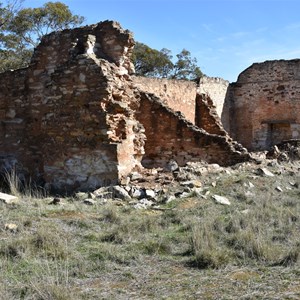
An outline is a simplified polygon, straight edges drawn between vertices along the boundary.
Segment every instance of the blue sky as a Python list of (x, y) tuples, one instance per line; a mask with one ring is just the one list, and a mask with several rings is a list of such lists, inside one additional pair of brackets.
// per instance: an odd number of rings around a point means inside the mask
[[(136, 40), (156, 49), (169, 48), (174, 56), (184, 48), (190, 51), (193, 57), (196, 57), (201, 70), (208, 76), (221, 77), (232, 82), (236, 81), (238, 74), (255, 62), (261, 62), (267, 60), (300, 58), (300, 0), (294, 0), (60, 0), (69, 6), (72, 12), (84, 16), (87, 24), (96, 23), (105, 20), (115, 20), (121, 23), (122, 27), (133, 32)], [(25, 0), (23, 7), (37, 7), (48, 1), (32, 0)]]

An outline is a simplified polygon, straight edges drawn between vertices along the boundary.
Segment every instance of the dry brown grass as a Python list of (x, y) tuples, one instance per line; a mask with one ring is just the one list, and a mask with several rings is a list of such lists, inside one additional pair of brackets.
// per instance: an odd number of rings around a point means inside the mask
[[(0, 203), (0, 299), (296, 299), (300, 297), (299, 253), (300, 249), (300, 190), (298, 186), (289, 184), (300, 181), (297, 174), (287, 171), (271, 178), (257, 177), (249, 168), (200, 178), (205, 184), (205, 192), (210, 191), (206, 198), (196, 196), (192, 192), (190, 198), (177, 200), (163, 206), (166, 211), (136, 210), (125, 201), (123, 206), (114, 205), (113, 201), (103, 205), (88, 206), (71, 198), (66, 198), (63, 205), (49, 205), (49, 198), (22, 197), (19, 205), (10, 206)], [(229, 197), (232, 206), (225, 206), (217, 204), (210, 198), (213, 193)], [(5, 230), (5, 223), (15, 223), (19, 229), (15, 231)], [(275, 188), (279, 185), (284, 188), (284, 192), (278, 192)], [(249, 181), (253, 183), (254, 187), (249, 188)]]

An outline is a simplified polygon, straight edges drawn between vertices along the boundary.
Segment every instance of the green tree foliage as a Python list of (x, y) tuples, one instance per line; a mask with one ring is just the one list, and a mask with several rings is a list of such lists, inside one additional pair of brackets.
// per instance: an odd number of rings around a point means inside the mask
[(47, 2), (42, 7), (36, 8), (21, 8), (22, 0), (7, 0), (6, 3), (0, 2), (0, 72), (10, 69), (14, 69), (27, 66), (32, 55), (33, 50), (41, 40), (42, 36), (50, 32), (74, 27), (80, 24), (84, 21), (83, 17), (77, 15), (73, 15), (68, 6), (60, 2)]
[(137, 42), (134, 49), (133, 56), (133, 60), (135, 67), (136, 74), (138, 75), (150, 77), (167, 77), (173, 68), (172, 57), (169, 49), (163, 49), (160, 51), (153, 49), (146, 45), (142, 43)]
[(199, 78), (203, 76), (203, 75), (200, 69), (197, 65), (197, 62), (196, 58), (192, 58), (191, 54), (188, 50), (184, 49), (178, 54), (176, 56), (177, 59), (175, 63), (172, 61), (173, 57), (170, 50), (164, 48), (160, 51), (153, 49), (146, 45), (142, 43), (137, 42), (134, 49), (133, 56), (133, 62), (135, 67), (136, 75), (148, 77), (168, 78), (173, 79), (177, 79), (194, 80)]
[(187, 50), (183, 49), (180, 53), (176, 55), (177, 59), (176, 63), (174, 65), (172, 72), (171, 78), (176, 79), (187, 79), (191, 80), (199, 78), (203, 76), (203, 75), (200, 69), (197, 65), (197, 59), (191, 57), (191, 53)]

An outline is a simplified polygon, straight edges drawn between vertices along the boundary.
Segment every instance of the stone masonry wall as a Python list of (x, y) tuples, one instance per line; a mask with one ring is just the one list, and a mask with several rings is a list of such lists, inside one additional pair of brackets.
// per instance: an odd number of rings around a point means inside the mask
[(229, 85), (229, 81), (223, 79), (218, 77), (210, 77), (204, 76), (200, 79), (199, 83), (198, 92), (200, 94), (205, 94), (209, 96), (216, 108), (216, 111), (219, 117), (221, 118), (224, 103), (227, 91)]
[(134, 44), (131, 33), (122, 29), (117, 22), (106, 21), (98, 24), (76, 29), (53, 33), (45, 37), (35, 51), (31, 64), (27, 69), (1, 74), (0, 79), (1, 94), (0, 99), (1, 134), (0, 155), (2, 171), (16, 168), (25, 175), (29, 174), (33, 179), (46, 182), (47, 188), (62, 191), (79, 189), (83, 190), (117, 182), (122, 177), (127, 175), (134, 167), (139, 166), (143, 153), (144, 136), (142, 126), (133, 118), (133, 110), (138, 104), (128, 76), (133, 71), (129, 56)]
[[(154, 80), (131, 78), (134, 71), (130, 58), (134, 44), (132, 34), (113, 21), (105, 21), (94, 25), (52, 33), (44, 37), (35, 51), (29, 67), (25, 69), (5, 72), (0, 75), (0, 175), (15, 169), (21, 179), (30, 178), (50, 190), (57, 192), (71, 192), (77, 190), (90, 190), (105, 185), (114, 184), (126, 177), (134, 170), (144, 167), (163, 166), (171, 159), (176, 159), (181, 166), (189, 161), (203, 160), (228, 165), (249, 159), (249, 154), (238, 144), (232, 141), (223, 130), (215, 117), (214, 107), (209, 99), (204, 97), (197, 105), (202, 117), (198, 121), (207, 131), (194, 126), (195, 118), (196, 86), (193, 82)], [(164, 102), (151, 93), (157, 86)]]
[(217, 163), (221, 165), (229, 165), (248, 160), (250, 158), (248, 153), (238, 144), (234, 142), (227, 136), (222, 136), (214, 134), (210, 134), (204, 130), (195, 126), (186, 120), (180, 112), (176, 112), (164, 105), (162, 101), (154, 95), (141, 92), (140, 108), (136, 113), (136, 118), (143, 124), (147, 138), (145, 146), (145, 154), (141, 163), (147, 167), (164, 167), (170, 159), (174, 159), (181, 166), (190, 161), (199, 161), (203, 160), (212, 163)]
[(158, 97), (162, 99), (164, 103), (174, 110), (179, 111), (185, 116), (188, 121), (195, 123), (196, 94), (205, 94), (209, 96), (216, 108), (217, 115), (221, 118), (224, 102), (229, 82), (221, 78), (203, 76), (197, 85), (195, 82), (180, 80), (175, 80), (152, 78), (147, 78), (138, 76), (134, 76), (133, 81), (138, 88), (146, 92), (155, 94)]
[(175, 111), (180, 111), (184, 115), (186, 119), (193, 123), (195, 122), (195, 101), (197, 89), (197, 86), (195, 82), (182, 80), (172, 80), (166, 79), (150, 78), (137, 76), (133, 76), (133, 81), (137, 88), (145, 92), (154, 94), (158, 97), (162, 99), (163, 102)]
[(212, 134), (216, 134), (221, 136), (225, 136), (229, 134), (225, 131), (221, 122), (221, 120), (217, 113), (216, 108), (213, 102), (210, 97), (206, 94), (197, 94), (196, 99), (196, 113), (195, 124), (196, 126), (205, 130), (209, 133)]
[(251, 150), (261, 150), (268, 149), (273, 145), (287, 139), (300, 139), (300, 59), (295, 60), (283, 60), (267, 61), (263, 63), (255, 63), (239, 75), (237, 82), (230, 85), (224, 108), (224, 118), (227, 114), (227, 121), (224, 122), (225, 128), (233, 138)]

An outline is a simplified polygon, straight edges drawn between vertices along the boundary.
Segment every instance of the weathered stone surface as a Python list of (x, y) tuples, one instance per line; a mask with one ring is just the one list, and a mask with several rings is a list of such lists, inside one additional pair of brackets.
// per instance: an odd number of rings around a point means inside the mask
[(200, 80), (198, 90), (197, 89), (198, 94), (204, 94), (209, 97), (212, 101), (216, 109), (216, 112), (219, 118), (221, 118), (224, 103), (227, 91), (229, 85), (229, 81), (223, 79), (218, 77), (211, 77), (203, 76)]
[(199, 127), (200, 128), (202, 128), (211, 134), (215, 134), (223, 136), (228, 136), (227, 132), (225, 131), (221, 122), (221, 120), (217, 113), (216, 108), (211, 98), (206, 94), (197, 94), (196, 97), (196, 108), (195, 125)]
[(164, 104), (171, 108), (175, 111), (180, 111), (184, 115), (186, 119), (193, 123), (194, 123), (195, 119), (195, 102), (197, 90), (197, 86), (195, 82), (182, 80), (173, 80), (153, 78), (148, 78), (144, 77), (134, 76), (133, 79), (134, 84), (141, 90), (148, 93), (153, 93), (162, 100)]
[(4, 229), (6, 230), (14, 233), (18, 231), (18, 227), (17, 224), (11, 223), (7, 223), (4, 225)]
[(145, 90), (132, 80), (133, 67), (131, 58), (134, 42), (131, 32), (122, 29), (118, 23), (113, 21), (106, 21), (93, 25), (52, 33), (44, 37), (36, 49), (29, 67), (25, 69), (6, 72), (0, 75), (0, 119), (2, 123), (0, 130), (0, 172), (15, 169), (22, 178), (31, 177), (32, 180), (44, 184), (45, 189), (62, 192), (95, 190), (102, 186), (129, 183), (131, 172), (140, 171), (144, 167), (165, 167), (168, 161), (175, 159), (180, 167), (188, 162), (203, 160), (207, 162), (228, 165), (249, 159), (249, 154), (238, 144), (232, 141), (219, 125), (212, 111), (213, 106), (209, 101), (203, 102), (206, 119), (201, 124), (206, 130), (194, 126), (195, 117), (196, 85), (191, 82), (182, 83), (181, 95), (187, 96), (177, 96), (172, 100), (177, 83), (166, 82), (165, 92), (169, 100), (162, 100)]
[(274, 177), (275, 175), (270, 171), (266, 168), (258, 168), (257, 170), (257, 174), (258, 174), (262, 176)]
[(36, 49), (30, 65), (27, 69), (3, 73), (0, 77), (0, 119), (3, 125), (0, 130), (0, 167), (5, 170), (18, 169), (35, 180), (46, 183), (46, 188), (64, 191), (95, 189), (100, 186), (117, 183), (121, 178), (126, 176), (134, 167), (139, 167), (143, 152), (144, 137), (142, 125), (133, 118), (133, 110), (138, 100), (132, 88), (129, 75), (134, 71), (130, 58), (134, 43), (131, 32), (122, 29), (117, 22), (106, 21), (94, 25), (53, 33), (44, 37), (41, 43)]
[(230, 85), (225, 102), (222, 118), (223, 125), (232, 137), (250, 150), (267, 150), (284, 140), (295, 139), (300, 139), (300, 75), (299, 77), (300, 62), (299, 58), (294, 60), (281, 60), (267, 61), (263, 63), (255, 63), (239, 75), (237, 82)]
[(225, 205), (231, 205), (231, 204), (228, 198), (227, 198), (223, 196), (217, 195), (213, 195), (212, 197), (217, 203)]
[(113, 197), (118, 198), (122, 200), (131, 199), (130, 195), (129, 194), (124, 187), (120, 186), (112, 186), (111, 189), (110, 189), (113, 195)]
[(143, 166), (150, 167), (165, 167), (170, 160), (175, 160), (179, 166), (183, 166), (188, 162), (199, 161), (203, 160), (210, 163), (217, 163), (221, 165), (228, 165), (251, 159), (246, 150), (242, 148), (239, 144), (233, 142), (229, 137), (210, 134), (204, 130), (197, 127), (188, 121), (179, 113), (175, 112), (163, 104), (160, 99), (153, 95), (140, 92), (140, 108), (136, 112), (136, 118), (144, 126), (147, 139), (145, 146), (145, 154), (142, 161)]
[(4, 202), (6, 204), (14, 204), (18, 202), (19, 202), (19, 201), (18, 197), (4, 193), (0, 192), (0, 201)]
[(180, 111), (188, 121), (194, 123), (195, 121), (196, 93), (207, 95), (213, 102), (216, 108), (216, 111), (219, 117), (221, 117), (224, 101), (229, 83), (229, 82), (221, 78), (204, 76), (199, 80), (198, 85), (194, 82), (182, 80), (173, 80), (153, 78), (149, 78), (134, 76), (133, 79), (134, 84), (141, 90), (148, 93), (153, 93), (163, 101), (163, 103), (175, 111)]

